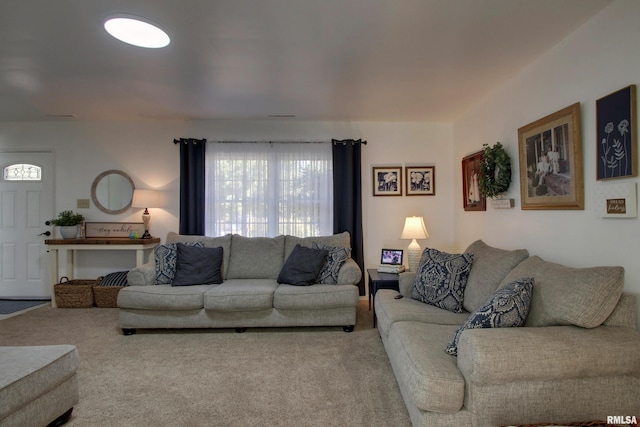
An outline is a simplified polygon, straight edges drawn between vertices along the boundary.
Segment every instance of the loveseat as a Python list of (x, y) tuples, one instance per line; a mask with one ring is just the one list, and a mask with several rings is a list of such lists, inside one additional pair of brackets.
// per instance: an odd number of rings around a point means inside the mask
[[(358, 283), (363, 275), (359, 266), (350, 256), (350, 236), (348, 232), (327, 236), (301, 238), (287, 235), (251, 238), (235, 234), (218, 237), (188, 236), (169, 232), (165, 244), (155, 248), (153, 261), (129, 271), (127, 277), (129, 285), (118, 293), (119, 325), (125, 335), (133, 334), (138, 328), (235, 328), (239, 333), (250, 327), (340, 326), (347, 332), (353, 331), (356, 320), (356, 308), (359, 297)], [(207, 277), (208, 272), (207, 263), (213, 266), (213, 276)], [(316, 254), (321, 252), (325, 254), (320, 265)], [(203, 266), (196, 261), (201, 254), (205, 257)]]
[[(439, 263), (424, 253), (418, 271), (400, 274), (399, 290), (379, 290), (374, 297), (380, 335), (414, 426), (461, 426), (490, 427), (527, 424), (584, 422), (591, 420), (607, 420), (607, 416), (640, 416), (640, 334), (637, 329), (637, 304), (635, 296), (623, 294), (624, 270), (619, 267), (570, 268), (529, 255), (528, 250), (505, 250), (492, 247), (479, 240), (471, 244), (464, 252), (468, 259), (455, 258), (440, 264), (443, 281), (464, 278), (465, 262), (471, 260), (460, 300), (462, 307), (455, 313), (456, 297), (443, 297), (447, 292), (438, 284), (431, 284), (436, 291), (426, 296), (433, 298), (434, 304), (424, 302), (425, 295), (422, 281), (436, 278), (438, 270), (427, 265)], [(498, 327), (511, 321), (513, 327)], [(503, 296), (510, 290), (518, 290), (507, 297)]]

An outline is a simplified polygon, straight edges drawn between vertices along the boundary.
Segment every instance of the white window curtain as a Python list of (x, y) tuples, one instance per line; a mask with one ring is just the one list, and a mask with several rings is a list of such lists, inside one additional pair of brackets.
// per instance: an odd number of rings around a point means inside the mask
[(282, 234), (304, 237), (333, 234), (333, 186), (332, 151), (330, 143), (222, 143), (210, 142), (206, 152), (206, 188), (205, 231), (208, 236), (218, 236), (234, 233), (250, 237), (271, 237)]

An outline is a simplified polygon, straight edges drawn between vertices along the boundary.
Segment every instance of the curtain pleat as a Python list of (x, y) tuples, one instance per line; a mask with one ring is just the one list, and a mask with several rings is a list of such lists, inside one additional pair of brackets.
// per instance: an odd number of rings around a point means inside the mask
[(352, 257), (362, 269), (363, 276), (359, 284), (360, 295), (365, 295), (365, 282), (362, 217), (361, 160), (361, 140), (333, 140), (333, 161), (334, 233), (349, 232), (352, 240)]
[(205, 235), (205, 162), (206, 140), (182, 139), (174, 142), (179, 143), (180, 149), (180, 210), (179, 233), (187, 235)]

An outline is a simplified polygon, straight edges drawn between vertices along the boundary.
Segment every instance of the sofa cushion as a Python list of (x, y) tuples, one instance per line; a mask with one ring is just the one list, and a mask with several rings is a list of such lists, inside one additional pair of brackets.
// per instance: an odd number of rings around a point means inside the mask
[[(177, 261), (177, 243), (168, 243), (166, 244), (162, 244), (155, 247), (154, 246), (155, 266), (156, 277), (155, 282), (156, 285), (171, 284), (175, 276)], [(187, 245), (203, 247), (203, 242), (188, 242)]]
[(463, 305), (464, 292), (470, 268), (472, 264), (473, 254), (466, 253), (460, 254), (450, 254), (427, 247), (423, 252), (413, 286), (412, 293), (412, 298), (458, 314), (463, 311)]
[(206, 310), (226, 312), (243, 311), (256, 311), (273, 309), (273, 295), (278, 285), (273, 279), (230, 279), (222, 284), (211, 288), (204, 293), (204, 307)]
[(222, 273), (223, 279), (225, 278), (228, 270), (231, 250), (231, 245), (232, 235), (230, 234), (218, 237), (187, 235), (181, 235), (174, 232), (169, 232), (166, 239), (166, 243), (180, 243), (201, 242), (206, 247), (223, 247), (223, 254)]
[(276, 309), (289, 310), (315, 310), (348, 307), (355, 307), (359, 299), (359, 291), (357, 286), (351, 285), (341, 285), (317, 284), (302, 287), (285, 284), (281, 284), (277, 288), (274, 294), (274, 299), (273, 304)]
[(411, 399), (418, 408), (424, 411), (432, 411), (442, 413), (453, 413), (459, 411), (463, 406), (465, 391), (465, 380), (458, 368), (456, 357), (449, 355), (444, 351), (447, 343), (458, 326), (452, 325), (441, 325), (407, 321), (394, 323), (391, 328), (385, 344), (386, 351), (392, 365), (394, 373), (406, 399)]
[(316, 282), (324, 284), (334, 284), (338, 283), (339, 271), (349, 257), (350, 259), (351, 248), (337, 247), (321, 244), (314, 242), (311, 248), (327, 251), (327, 257), (317, 277)]
[(343, 232), (327, 236), (320, 236), (298, 237), (289, 235), (285, 236), (285, 259), (290, 254), (294, 247), (298, 244), (304, 247), (312, 247), (313, 243), (336, 247), (351, 248), (351, 240), (349, 232)]
[(470, 245), (464, 252), (474, 254), (472, 266), (468, 276), (467, 285), (465, 289), (463, 305), (466, 310), (470, 312), (474, 311), (482, 304), (496, 291), (507, 274), (521, 262), (529, 256), (527, 249), (511, 250), (505, 250), (492, 247), (488, 245), (481, 240), (477, 240)]
[(446, 352), (452, 355), (457, 355), (457, 348), (460, 335), (466, 329), (489, 328), (518, 327), (524, 325), (529, 311), (533, 286), (533, 279), (529, 278), (523, 278), (500, 288), (485, 303), (470, 314), (468, 318), (461, 327), (457, 329), (447, 347)]
[(614, 309), (621, 295), (624, 282), (624, 268), (616, 266), (607, 266), (584, 268), (573, 268), (545, 261), (536, 255), (525, 260), (512, 270), (501, 283), (505, 285), (522, 277), (532, 277), (535, 282), (529, 314), (525, 326), (543, 326), (574, 325), (589, 328), (597, 327), (604, 322)]
[(229, 267), (226, 278), (231, 279), (239, 278), (258, 279), (266, 278), (276, 280), (284, 263), (284, 236), (279, 236), (271, 238), (265, 237), (246, 237), (234, 234), (231, 243), (231, 252), (229, 262)]
[(207, 285), (183, 286), (173, 287), (169, 285), (159, 285), (155, 286), (131, 286), (122, 288), (118, 294), (117, 304), (119, 308), (158, 310), (195, 310), (203, 308), (203, 296), (204, 292), (214, 286), (221, 286), (219, 285)]
[(177, 244), (178, 253), (176, 267), (176, 272), (171, 286), (186, 286), (204, 284), (218, 284), (222, 283), (221, 267), (222, 263), (223, 251), (222, 247), (214, 248), (210, 248), (191, 246), (181, 243)]
[(285, 262), (277, 278), (277, 282), (300, 286), (306, 286), (315, 283), (319, 273), (327, 257), (328, 251), (303, 247), (297, 244)]

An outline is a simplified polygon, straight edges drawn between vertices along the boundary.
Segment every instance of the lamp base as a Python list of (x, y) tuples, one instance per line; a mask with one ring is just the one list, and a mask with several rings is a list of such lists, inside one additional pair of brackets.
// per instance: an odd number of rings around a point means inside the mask
[(409, 267), (409, 271), (414, 272), (418, 271), (420, 261), (422, 253), (421, 248), (414, 238), (410, 244), (409, 243), (408, 249)]

